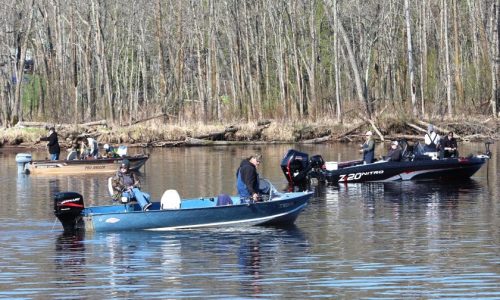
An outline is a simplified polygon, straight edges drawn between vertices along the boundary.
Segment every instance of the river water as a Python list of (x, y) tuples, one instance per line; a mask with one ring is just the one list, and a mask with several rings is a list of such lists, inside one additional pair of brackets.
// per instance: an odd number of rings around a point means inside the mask
[[(110, 203), (107, 197), (106, 175), (32, 176), (17, 173), (15, 154), (22, 151), (0, 149), (0, 222), (2, 255), (0, 259), (0, 298), (23, 299), (113, 299), (140, 298), (149, 299), (194, 298), (235, 299), (332, 298), (357, 299), (361, 298), (408, 299), (449, 298), (500, 299), (500, 243), (499, 193), (500, 173), (498, 169), (500, 147), (496, 143), (492, 148), (494, 156), (472, 179), (464, 182), (410, 182), (378, 183), (315, 187), (315, 195), (292, 228), (283, 229), (264, 227), (210, 229), (163, 232), (123, 232), (64, 236), (61, 225), (53, 217), (52, 195), (59, 191), (76, 191), (83, 195), (87, 206)], [(262, 153), (264, 159), (259, 171), (279, 188), (286, 188), (286, 182), (278, 165), (283, 155), (290, 147), (313, 154), (322, 154), (326, 160), (348, 160), (358, 158), (354, 143), (328, 145), (281, 145), (147, 149), (151, 156), (142, 172), (143, 189), (158, 199), (165, 189), (177, 189), (182, 198), (214, 195), (224, 192), (235, 193), (235, 171), (242, 157), (255, 152)], [(475, 153), (485, 148), (481, 143), (460, 144), (462, 154)], [(44, 158), (47, 153), (34, 151), (34, 158)], [(377, 152), (382, 155), (383, 145), (378, 145)], [(133, 154), (144, 150), (129, 149)]]

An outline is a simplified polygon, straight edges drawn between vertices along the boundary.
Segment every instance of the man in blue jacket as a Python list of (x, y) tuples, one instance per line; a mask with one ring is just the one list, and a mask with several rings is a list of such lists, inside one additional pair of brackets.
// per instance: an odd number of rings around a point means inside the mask
[(256, 202), (259, 198), (259, 178), (257, 171), (257, 167), (261, 162), (261, 154), (255, 154), (247, 158), (242, 160), (241, 164), (237, 171), (237, 189), (239, 194), (242, 199), (251, 199)]

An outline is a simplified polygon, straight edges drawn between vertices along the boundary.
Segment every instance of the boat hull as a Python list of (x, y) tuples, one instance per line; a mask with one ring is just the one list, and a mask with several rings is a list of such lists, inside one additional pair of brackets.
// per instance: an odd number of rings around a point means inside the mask
[[(87, 231), (110, 231), (133, 230), (151, 230), (160, 231), (164, 230), (187, 229), (206, 227), (225, 227), (259, 225), (288, 225), (293, 223), (299, 214), (306, 206), (312, 194), (311, 192), (284, 193), (278, 198), (269, 201), (246, 204), (238, 204), (222, 206), (215, 206), (213, 198), (183, 200), (180, 209), (160, 210), (160, 203), (154, 202), (150, 210), (145, 212), (141, 211), (137, 204), (130, 204), (94, 207), (85, 208), (82, 212), (83, 228)], [(235, 201), (239, 201), (239, 197), (233, 197)], [(197, 202), (192, 204), (189, 202)]]
[(34, 175), (53, 175), (76, 174), (88, 174), (111, 173), (116, 172), (120, 164), (125, 158), (129, 160), (131, 170), (139, 170), (145, 163), (149, 157), (148, 155), (138, 155), (136, 156), (129, 156), (121, 158), (104, 158), (80, 160), (62, 160), (56, 161), (44, 160), (30, 161), (25, 167), (26, 173)]
[(409, 161), (397, 162), (382, 162), (364, 165), (352, 166), (336, 170), (314, 170), (309, 175), (313, 178), (324, 179), (329, 182), (336, 183), (376, 182), (415, 180), (456, 179), (467, 179), (474, 175), (482, 166), (487, 159), (475, 157), (469, 158), (460, 158), (436, 160)]

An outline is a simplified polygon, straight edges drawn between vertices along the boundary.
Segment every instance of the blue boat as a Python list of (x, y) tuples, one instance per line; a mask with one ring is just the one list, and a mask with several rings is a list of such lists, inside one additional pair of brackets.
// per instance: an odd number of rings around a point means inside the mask
[(228, 196), (208, 197), (192, 199), (180, 199), (177, 192), (173, 190), (166, 191), (162, 197), (161, 201), (153, 202), (148, 211), (142, 211), (140, 206), (136, 203), (122, 203), (117, 205), (85, 207), (82, 195), (75, 192), (65, 192), (57, 193), (54, 197), (54, 212), (66, 232), (83, 230), (91, 232), (133, 230), (169, 230), (221, 226), (276, 225), (280, 226), (293, 224), (298, 215), (307, 205), (313, 193), (308, 191), (302, 192), (279, 193), (274, 189), (259, 202), (246, 202), (241, 200), (239, 196)]

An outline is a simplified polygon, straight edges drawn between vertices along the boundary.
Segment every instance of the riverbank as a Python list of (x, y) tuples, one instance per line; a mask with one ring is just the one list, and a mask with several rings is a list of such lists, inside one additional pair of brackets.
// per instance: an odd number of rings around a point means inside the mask
[(485, 119), (469, 117), (467, 121), (462, 119), (425, 121), (419, 120), (408, 120), (386, 117), (375, 122), (361, 118), (341, 124), (328, 119), (311, 122), (292, 123), (275, 120), (266, 120), (241, 124), (194, 124), (178, 125), (164, 124), (154, 120), (144, 123), (127, 126), (120, 126), (101, 121), (77, 125), (71, 124), (55, 124), (35, 122), (22, 122), (11, 128), (0, 128), (0, 147), (45, 148), (45, 143), (39, 141), (40, 137), (46, 136), (48, 126), (54, 126), (59, 135), (59, 142), (63, 148), (69, 148), (78, 137), (95, 137), (100, 144), (125, 144), (131, 147), (165, 147), (221, 145), (282, 143), (320, 143), (343, 142), (356, 142), (363, 139), (365, 132), (369, 130), (373, 132), (376, 139), (382, 142), (391, 140), (406, 139), (410, 141), (422, 140), (429, 122), (433, 124), (439, 134), (443, 135), (450, 131), (454, 132), (459, 141), (476, 141), (499, 140), (500, 122), (495, 119)]

